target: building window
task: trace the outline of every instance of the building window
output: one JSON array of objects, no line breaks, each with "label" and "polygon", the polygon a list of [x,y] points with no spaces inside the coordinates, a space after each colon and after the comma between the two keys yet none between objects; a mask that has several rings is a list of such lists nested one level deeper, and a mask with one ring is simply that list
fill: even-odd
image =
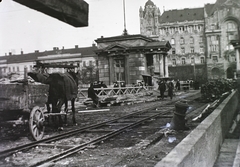
[{"label": "building window", "polygon": [[210,45],[211,50],[212,52],[216,52],[218,49],[218,45]]},{"label": "building window", "polygon": [[211,30],[214,30],[215,29],[215,25],[213,23],[211,26]]},{"label": "building window", "polygon": [[191,59],[191,64],[194,64],[195,62],[195,60],[193,56]]},{"label": "building window", "polygon": [[190,43],[193,44],[194,42],[194,38],[192,37],[190,37]]},{"label": "building window", "polygon": [[202,26],[200,25],[198,25],[198,31],[201,31],[202,30]]},{"label": "building window", "polygon": [[13,67],[13,72],[15,72],[15,67]]},{"label": "building window", "polygon": [[193,31],[193,26],[189,26],[189,32],[192,33]]},{"label": "building window", "polygon": [[176,52],[175,48],[172,48],[172,54],[176,54]]},{"label": "building window", "polygon": [[212,58],[214,63],[218,62],[218,57],[217,56],[213,56]]},{"label": "building window", "polygon": [[231,32],[229,33],[227,33],[228,39],[229,41],[234,40],[235,40],[235,34]]},{"label": "building window", "polygon": [[199,38],[199,42],[202,43],[203,41],[203,36],[200,36]]},{"label": "building window", "polygon": [[211,39],[210,43],[211,41],[211,44],[217,44],[218,42],[218,36],[211,36],[210,41]]},{"label": "building window", "polygon": [[205,58],[203,57],[201,57],[200,60],[203,65],[205,62]]},{"label": "building window", "polygon": [[203,53],[204,51],[204,50],[203,46],[201,46],[199,51],[201,52],[199,53]]},{"label": "building window", "polygon": [[186,64],[186,59],[184,58],[181,59],[182,64]]},{"label": "building window", "polygon": [[184,54],[185,52],[185,48],[183,46],[181,49],[181,53]]},{"label": "building window", "polygon": [[236,26],[235,26],[234,22],[230,21],[232,22],[228,22],[227,25],[227,31],[235,31],[236,30]]},{"label": "building window", "polygon": [[11,72],[11,67],[7,68],[9,69],[9,72]]},{"label": "building window", "polygon": [[189,48],[191,49],[191,53],[194,53],[194,47]]},{"label": "building window", "polygon": [[175,43],[175,39],[173,37],[171,40],[171,44],[174,45]]},{"label": "building window", "polygon": [[231,55],[230,58],[231,58],[231,62],[237,61],[236,60],[236,59],[235,55]]},{"label": "building window", "polygon": [[180,40],[180,44],[184,44],[185,42],[183,37],[181,37]]},{"label": "building window", "polygon": [[176,65],[176,59],[172,59],[172,65]]}]

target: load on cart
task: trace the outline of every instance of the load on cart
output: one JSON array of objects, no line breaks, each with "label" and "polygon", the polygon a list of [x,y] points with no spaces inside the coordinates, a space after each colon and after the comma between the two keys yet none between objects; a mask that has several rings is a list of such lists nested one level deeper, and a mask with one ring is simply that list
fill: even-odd
[{"label": "load on cart", "polygon": [[[0,117],[1,123],[6,122],[15,122],[21,120],[23,124],[29,123],[29,128],[31,135],[34,140],[38,140],[43,139],[46,122],[46,118],[53,117],[59,117],[59,126],[62,126],[61,115],[65,115],[65,122],[66,120],[67,106],[69,99],[71,102],[73,119],[73,123],[76,124],[75,115],[75,108],[74,103],[78,93],[78,89],[76,80],[70,74],[69,70],[67,75],[63,73],[53,73],[49,74],[44,71],[47,64],[40,67],[39,64],[36,64],[35,68],[39,70],[32,72],[28,72],[25,68],[24,75],[24,79],[15,81],[11,81],[7,83],[0,83]],[[61,109],[64,102],[66,106],[64,112],[61,112]],[[36,82],[30,82],[28,75],[32,77]],[[68,68],[72,69],[73,65]],[[61,67],[66,68],[66,65]]]}]

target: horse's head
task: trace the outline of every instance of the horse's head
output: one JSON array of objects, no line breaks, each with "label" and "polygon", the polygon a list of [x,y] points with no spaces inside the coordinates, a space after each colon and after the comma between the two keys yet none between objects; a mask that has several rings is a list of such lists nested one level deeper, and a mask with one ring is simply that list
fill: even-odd
[{"label": "horse's head", "polygon": [[32,72],[28,72],[28,76],[30,76],[34,81],[46,84],[47,79],[49,76],[49,74],[45,73]]}]

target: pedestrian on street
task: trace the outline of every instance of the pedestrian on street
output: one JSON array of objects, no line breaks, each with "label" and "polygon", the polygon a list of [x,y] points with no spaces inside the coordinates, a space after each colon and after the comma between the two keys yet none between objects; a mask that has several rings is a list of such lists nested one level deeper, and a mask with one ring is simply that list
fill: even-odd
[{"label": "pedestrian on street", "polygon": [[180,82],[181,81],[177,80],[176,85],[175,87],[177,88],[175,89],[179,91],[180,89]]},{"label": "pedestrian on street", "polygon": [[159,88],[160,91],[160,95],[161,99],[164,99],[164,93],[166,90],[166,85],[164,80],[163,80],[161,81],[160,81],[158,90]]},{"label": "pedestrian on street", "polygon": [[91,98],[93,102],[93,103],[97,109],[99,106],[99,98],[96,93],[93,86],[93,83],[91,83],[89,88],[88,89],[88,98]]},{"label": "pedestrian on street", "polygon": [[171,80],[168,84],[168,95],[170,98],[171,100],[173,96],[173,93],[174,85],[172,81]]}]

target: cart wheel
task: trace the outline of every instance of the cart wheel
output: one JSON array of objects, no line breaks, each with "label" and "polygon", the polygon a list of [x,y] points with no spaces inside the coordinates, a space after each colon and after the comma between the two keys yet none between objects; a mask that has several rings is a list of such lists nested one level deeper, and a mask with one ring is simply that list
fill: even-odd
[{"label": "cart wheel", "polygon": [[37,106],[33,108],[30,113],[29,122],[29,126],[30,132],[34,140],[39,140],[43,138],[45,126],[44,127],[44,122],[45,120],[44,115],[41,109],[39,109],[41,108]]}]

